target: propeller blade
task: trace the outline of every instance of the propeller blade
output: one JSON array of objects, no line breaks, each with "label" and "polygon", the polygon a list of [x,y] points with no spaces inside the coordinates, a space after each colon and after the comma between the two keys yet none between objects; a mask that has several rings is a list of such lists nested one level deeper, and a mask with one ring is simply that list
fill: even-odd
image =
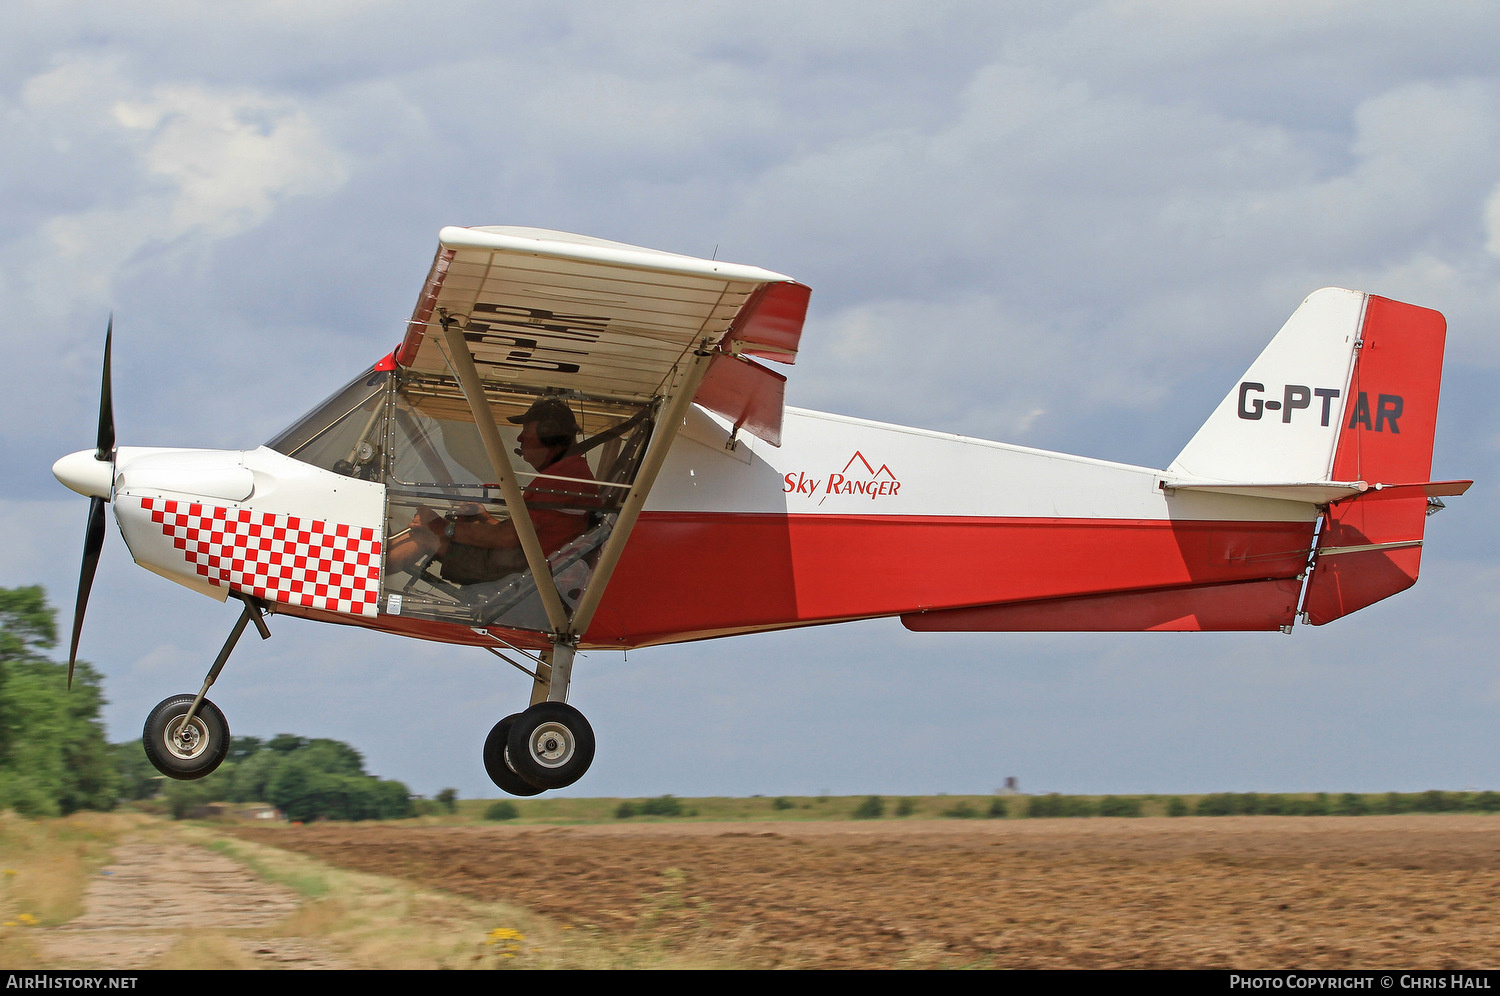
[{"label": "propeller blade", "polygon": [[[107,499],[92,496],[86,531],[70,648],[68,676],[68,686],[70,690],[75,669],[77,652],[88,599],[99,561],[106,531],[104,506]],[[115,457],[115,430],[113,413],[111,364],[113,316],[111,312],[107,325],[103,364],[96,453],[96,460],[110,462],[112,471]]]},{"label": "propeller blade", "polygon": [[113,462],[115,446],[115,430],[112,406],[111,363],[112,313],[108,321],[103,367],[96,455],[96,460]]},{"label": "propeller blade", "polygon": [[105,500],[95,496],[91,501],[78,589],[70,649],[68,677],[68,687],[70,688],[74,672],[79,641],[88,598],[97,568],[105,535]]}]

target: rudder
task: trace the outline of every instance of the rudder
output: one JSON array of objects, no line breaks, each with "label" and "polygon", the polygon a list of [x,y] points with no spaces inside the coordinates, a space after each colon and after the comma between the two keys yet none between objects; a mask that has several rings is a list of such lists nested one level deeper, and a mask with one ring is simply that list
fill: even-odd
[{"label": "rudder", "polygon": [[1441,313],[1372,295],[1368,298],[1332,468],[1333,480],[1367,482],[1373,487],[1364,494],[1330,504],[1320,531],[1314,568],[1304,596],[1303,609],[1312,625],[1323,624],[1410,587],[1417,580],[1429,494],[1435,491],[1429,486],[1446,326]]}]

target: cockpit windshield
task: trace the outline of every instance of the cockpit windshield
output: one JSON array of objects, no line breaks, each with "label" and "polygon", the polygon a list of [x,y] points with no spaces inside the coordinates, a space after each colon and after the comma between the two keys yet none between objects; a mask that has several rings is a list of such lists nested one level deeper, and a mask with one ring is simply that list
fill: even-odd
[{"label": "cockpit windshield", "polygon": [[342,475],[371,480],[380,480],[387,390],[392,374],[372,367],[268,442],[268,447],[287,456]]}]

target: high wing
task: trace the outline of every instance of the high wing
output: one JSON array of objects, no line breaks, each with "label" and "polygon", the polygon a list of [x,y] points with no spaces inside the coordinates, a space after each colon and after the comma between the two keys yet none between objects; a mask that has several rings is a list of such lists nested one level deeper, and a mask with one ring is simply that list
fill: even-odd
[{"label": "high wing", "polygon": [[[580,454],[613,440],[609,458],[595,457],[600,500],[589,507],[590,521],[598,523],[579,584],[559,579],[578,562],[544,547],[528,515],[511,516],[529,571],[521,594],[497,593],[497,604],[533,591],[546,620],[517,626],[550,632],[554,684],[572,657],[569,648],[585,632],[675,435],[694,401],[773,444],[780,445],[785,378],[748,357],[794,362],[811,291],[787,276],[756,267],[680,255],[538,228],[446,228],[440,232],[440,246],[394,361],[403,371],[403,391],[415,410],[431,417],[472,417],[506,507],[515,510],[528,504],[499,425],[520,415],[540,397],[559,397],[577,417],[584,439],[574,447]],[[481,622],[495,617],[481,609]]]},{"label": "high wing", "polygon": [[[754,356],[794,363],[810,290],[787,276],[753,266],[701,259],[560,232],[518,227],[443,228],[440,246],[395,358],[407,370],[440,378],[453,376],[442,336],[433,334],[445,320],[458,324],[483,382],[639,404],[671,395],[681,386],[695,352],[714,351],[713,367],[695,393],[697,402],[774,443],[780,434],[783,377],[745,357]],[[496,415],[517,414],[501,405]]]}]

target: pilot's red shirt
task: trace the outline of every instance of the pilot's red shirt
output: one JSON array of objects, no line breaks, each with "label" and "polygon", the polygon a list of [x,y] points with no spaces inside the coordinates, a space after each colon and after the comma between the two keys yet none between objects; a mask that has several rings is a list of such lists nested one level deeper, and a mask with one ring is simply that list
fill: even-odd
[{"label": "pilot's red shirt", "polygon": [[524,489],[523,496],[544,553],[549,556],[588,530],[588,512],[599,505],[599,486],[593,482],[593,473],[582,454],[564,458],[550,465]]}]

